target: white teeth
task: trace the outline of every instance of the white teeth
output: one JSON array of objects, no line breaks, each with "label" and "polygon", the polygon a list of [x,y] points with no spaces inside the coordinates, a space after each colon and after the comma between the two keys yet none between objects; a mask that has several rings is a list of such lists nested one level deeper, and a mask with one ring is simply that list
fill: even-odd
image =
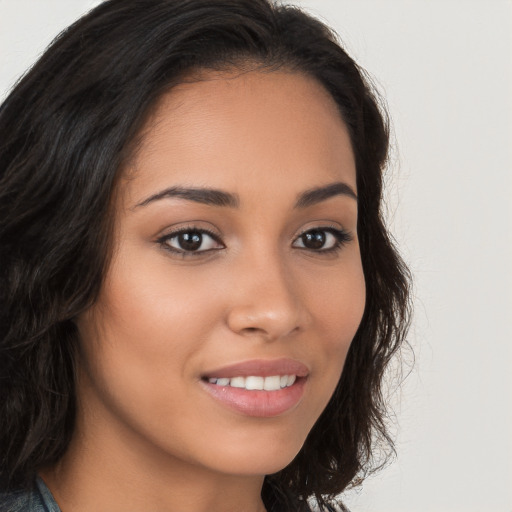
[{"label": "white teeth", "polygon": [[288,387],[293,385],[296,379],[296,375],[288,375],[287,378],[287,385]]},{"label": "white teeth", "polygon": [[270,377],[265,377],[264,382],[263,389],[269,391],[279,390],[281,387],[280,383],[281,379],[279,376],[268,376]]},{"label": "white teeth", "polygon": [[265,379],[262,377],[252,376],[248,376],[245,380],[245,388],[249,390],[263,390],[264,382]]},{"label": "white teeth", "polygon": [[230,385],[231,387],[244,388],[246,379],[243,377],[235,377],[230,379]]},{"label": "white teeth", "polygon": [[207,382],[221,386],[229,386],[239,388],[244,388],[248,390],[257,390],[276,391],[283,388],[292,386],[296,380],[296,375],[278,375],[274,376],[263,377],[259,376],[250,376],[244,377],[240,376],[231,378],[209,378]]}]

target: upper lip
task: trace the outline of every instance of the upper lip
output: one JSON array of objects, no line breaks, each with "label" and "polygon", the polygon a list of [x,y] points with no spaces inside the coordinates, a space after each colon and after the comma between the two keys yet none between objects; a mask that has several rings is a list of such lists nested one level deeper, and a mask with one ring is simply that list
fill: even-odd
[{"label": "upper lip", "polygon": [[309,374],[309,370],[306,365],[296,360],[288,358],[270,360],[260,359],[246,361],[237,363],[208,371],[202,376],[205,378],[229,378],[241,376],[243,377],[252,376],[261,376],[263,377],[281,375],[295,375],[298,377],[304,377]]}]

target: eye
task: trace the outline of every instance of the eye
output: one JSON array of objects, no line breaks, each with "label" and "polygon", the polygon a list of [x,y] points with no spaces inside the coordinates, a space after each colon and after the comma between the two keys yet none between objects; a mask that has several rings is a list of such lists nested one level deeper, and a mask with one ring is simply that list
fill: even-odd
[{"label": "eye", "polygon": [[352,238],[350,234],[344,230],[332,228],[315,228],[304,232],[294,241],[293,246],[300,248],[318,252],[328,252],[337,250],[344,244],[352,240]]},{"label": "eye", "polygon": [[157,241],[166,247],[165,248],[173,252],[182,254],[203,253],[208,251],[221,249],[225,247],[220,241],[217,236],[202,229],[185,229],[166,235]]}]

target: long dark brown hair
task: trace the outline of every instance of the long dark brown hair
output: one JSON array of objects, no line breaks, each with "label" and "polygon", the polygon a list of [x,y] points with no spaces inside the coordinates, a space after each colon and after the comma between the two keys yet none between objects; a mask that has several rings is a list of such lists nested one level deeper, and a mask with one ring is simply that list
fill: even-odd
[{"label": "long dark brown hair", "polygon": [[367,299],[363,320],[351,346],[339,384],[297,457],[282,471],[266,477],[262,493],[268,511],[309,510],[306,500],[313,497],[324,508],[337,494],[375,469],[375,445],[393,447],[386,429],[386,410],[382,392],[383,375],[390,359],[403,342],[409,319],[408,293],[409,275],[385,228],[381,213],[383,171],[388,154],[388,121],[365,74],[346,53],[328,27],[294,7],[274,4],[269,0],[107,0],[63,32],[11,92],[0,109],[0,479],[4,489],[30,485],[38,468],[56,463],[66,450],[73,432],[75,417],[74,353],[78,335],[73,319],[95,302],[109,261],[113,213],[110,207],[122,164],[130,157],[146,117],[161,95],[194,70],[246,68],[284,69],[314,77],[332,96],[349,131],[356,162],[359,201],[358,228]]}]

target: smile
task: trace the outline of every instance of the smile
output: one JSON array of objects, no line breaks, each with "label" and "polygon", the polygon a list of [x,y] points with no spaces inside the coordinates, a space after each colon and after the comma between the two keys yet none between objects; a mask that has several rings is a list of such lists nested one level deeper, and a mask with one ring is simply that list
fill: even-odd
[{"label": "smile", "polygon": [[296,380],[297,376],[293,374],[291,375],[279,375],[263,377],[264,376],[246,376],[248,377],[239,376],[231,378],[209,378],[207,382],[220,386],[228,386],[236,388],[243,388],[247,390],[254,390],[275,391],[292,386]]},{"label": "smile", "polygon": [[309,370],[306,365],[294,359],[285,358],[273,360],[254,360],[242,362],[209,371],[202,375],[201,382],[204,390],[220,405],[245,416],[265,418],[278,416],[294,409],[298,406],[302,399],[309,376]]}]

